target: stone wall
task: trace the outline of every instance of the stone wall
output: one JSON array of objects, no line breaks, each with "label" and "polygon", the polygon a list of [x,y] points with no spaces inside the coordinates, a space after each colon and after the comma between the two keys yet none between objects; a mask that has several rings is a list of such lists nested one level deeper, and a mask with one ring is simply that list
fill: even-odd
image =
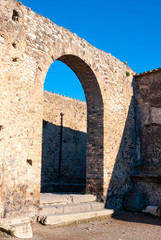
[{"label": "stone wall", "polygon": [[159,164],[160,162],[161,150],[160,145],[161,147],[161,71],[155,71],[148,74],[143,75],[139,75],[136,77],[137,97],[138,107],[139,113],[138,111],[140,122],[140,129],[141,149],[141,159],[143,164],[146,165],[152,165]]},{"label": "stone wall", "polygon": [[[87,121],[87,107],[85,102],[80,101],[66,97],[44,91],[44,95],[43,118],[43,129],[42,152],[42,160],[41,181],[41,185],[42,191],[48,190],[44,188],[50,186],[53,183],[59,183],[60,181],[64,183],[81,184],[86,184],[86,143]],[[60,141],[60,132],[61,118],[60,113],[63,112],[63,123],[62,146],[61,171],[61,177],[58,179],[59,167]]]},{"label": "stone wall", "polygon": [[41,174],[42,136],[43,108],[43,86],[47,71],[52,63],[57,59],[65,63],[75,72],[79,79],[85,92],[87,103],[87,116],[86,189],[95,194],[100,198],[107,199],[108,206],[119,208],[122,202],[122,198],[124,194],[128,190],[130,183],[129,173],[133,170],[133,166],[136,161],[135,121],[133,91],[133,78],[134,72],[124,63],[109,54],[102,51],[94,47],[84,40],[63,27],[59,27],[48,19],[37,14],[30,9],[22,5],[17,5],[17,0],[6,0],[0,2],[1,13],[0,22],[1,29],[0,34],[0,44],[1,48],[0,57],[0,111],[1,115],[0,124],[4,126],[1,132],[2,139],[0,143],[1,154],[0,165],[0,172],[4,179],[0,178],[1,183],[1,204],[4,209],[4,216],[9,217],[21,215],[36,216],[40,200]]},{"label": "stone wall", "polygon": [[161,193],[160,188],[161,180],[161,69],[156,70],[142,74],[136,75],[136,96],[138,108],[137,114],[138,116],[138,120],[140,143],[140,165],[135,169],[136,176],[135,178],[136,182],[135,187],[139,190],[145,193],[146,199],[146,204],[161,205]]}]

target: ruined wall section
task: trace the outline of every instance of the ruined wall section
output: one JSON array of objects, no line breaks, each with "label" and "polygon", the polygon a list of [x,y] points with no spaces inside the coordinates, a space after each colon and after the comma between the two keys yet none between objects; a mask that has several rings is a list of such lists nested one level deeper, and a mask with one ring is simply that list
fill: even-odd
[{"label": "ruined wall section", "polygon": [[[103,107],[101,106],[95,89],[96,87],[93,80],[93,87],[88,80],[82,85],[87,99],[87,120],[91,116],[92,120],[87,122],[87,126],[92,121],[95,122],[87,137],[87,191],[94,192],[99,195],[104,199],[108,196],[112,199],[116,199],[116,201],[111,201],[112,207],[117,208],[121,206],[121,200],[124,193],[128,190],[130,182],[129,173],[133,168],[133,164],[136,160],[135,123],[133,91],[133,78],[134,72],[124,63],[109,54],[94,47],[83,39],[72,33],[67,29],[58,26],[47,19],[33,12],[28,9],[24,8],[26,14],[25,19],[26,43],[26,48],[28,51],[28,55],[32,55],[37,63],[37,68],[36,83],[43,84],[48,69],[54,60],[58,59],[62,56],[69,55],[73,55],[78,57],[88,65],[93,72],[97,80],[103,103]],[[81,68],[81,73],[75,72],[80,80],[86,70]],[[100,120],[100,108],[102,108],[103,116],[103,124]],[[101,129],[98,129],[102,124],[103,140],[99,137]],[[75,59],[70,58],[71,65],[74,65]],[[92,95],[90,102],[88,99]],[[88,75],[84,77],[88,79]]]},{"label": "ruined wall section", "polygon": [[41,181],[41,185],[42,191],[47,191],[49,186],[51,188],[52,184],[60,182],[60,180],[58,177],[59,161],[60,141],[60,132],[61,118],[60,113],[63,112],[63,123],[62,146],[61,171],[61,181],[65,183],[76,184],[85,184],[86,180],[86,143],[87,121],[87,107],[85,102],[79,101],[71,98],[60,96],[60,95],[44,91],[44,95],[43,116],[43,129],[42,152],[42,160]]},{"label": "ruined wall section", "polygon": [[141,159],[140,166],[137,167],[135,171],[136,177],[135,176],[136,183],[136,187],[141,191],[145,193],[147,205],[161,205],[161,192],[160,188],[161,180],[160,182],[161,170],[161,71],[159,68],[158,70],[136,76],[136,97],[138,105],[138,114],[140,134],[140,155]]},{"label": "ruined wall section", "polygon": [[[0,24],[1,28],[0,35],[0,42],[1,46],[0,57],[1,64],[0,65],[1,70],[0,87],[1,91],[0,98],[1,117],[0,122],[3,126],[0,145],[1,153],[0,165],[1,177],[0,189],[1,195],[1,202],[3,211],[2,215],[7,218],[7,217],[23,215],[34,216],[36,215],[40,197],[40,173],[41,165],[40,161],[41,155],[41,142],[37,140],[37,136],[42,132],[42,117],[37,118],[37,114],[42,116],[42,107],[37,102],[39,98],[40,90],[34,85],[35,71],[35,60],[25,54],[25,47],[23,34],[22,13],[17,6],[17,1],[0,1],[1,14],[0,19]],[[14,10],[15,10],[20,13],[17,18]],[[30,165],[27,160],[32,160]]]},{"label": "ruined wall section", "polygon": [[136,77],[137,95],[138,108],[138,112],[140,120],[140,126],[141,148],[141,158],[142,164],[151,165],[159,164],[160,162],[161,151],[160,147],[161,141],[160,143],[161,121],[161,106],[160,102],[161,98],[161,71],[157,71],[159,72],[154,72]]},{"label": "ruined wall section", "polygon": [[[95,193],[105,199],[108,194],[113,200],[115,209],[120,206],[122,196],[129,186],[129,173],[132,169],[131,165],[135,160],[135,133],[134,118],[133,89],[132,85],[133,77],[133,72],[128,66],[109,54],[97,49],[75,34],[64,28],[58,26],[47,19],[35,13],[25,6],[17,7],[17,1],[13,0],[0,1],[1,12],[0,25],[2,28],[0,34],[1,54],[0,58],[2,69],[0,83],[2,93],[0,99],[1,114],[3,119],[5,142],[6,148],[3,147],[4,142],[0,142],[1,148],[6,149],[3,154],[3,159],[5,159],[5,174],[5,181],[3,189],[4,197],[2,204],[4,207],[4,213],[5,217],[24,215],[34,216],[39,205],[40,195],[41,163],[42,130],[43,108],[43,85],[47,71],[52,63],[57,59],[69,55],[68,64],[72,65],[80,80],[84,78],[83,86],[87,100],[87,128],[89,133],[87,139],[87,189]],[[76,69],[75,57],[80,64],[80,69]],[[2,173],[2,158],[1,160],[1,171]],[[125,76],[127,71],[130,76]],[[23,13],[24,15],[24,26],[23,23]]]}]

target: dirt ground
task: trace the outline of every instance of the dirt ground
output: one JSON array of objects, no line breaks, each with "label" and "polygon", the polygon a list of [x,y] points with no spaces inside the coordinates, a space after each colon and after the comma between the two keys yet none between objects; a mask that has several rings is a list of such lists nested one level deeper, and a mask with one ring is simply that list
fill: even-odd
[{"label": "dirt ground", "polygon": [[[30,240],[90,240],[149,240],[161,240],[161,219],[148,215],[132,213],[120,211],[115,213],[112,218],[108,219],[97,220],[93,220],[89,222],[83,223],[75,224],[68,226],[61,227],[45,226],[38,224],[33,224],[33,238]],[[14,240],[17,238],[9,236],[4,233],[0,233],[0,240]]]}]

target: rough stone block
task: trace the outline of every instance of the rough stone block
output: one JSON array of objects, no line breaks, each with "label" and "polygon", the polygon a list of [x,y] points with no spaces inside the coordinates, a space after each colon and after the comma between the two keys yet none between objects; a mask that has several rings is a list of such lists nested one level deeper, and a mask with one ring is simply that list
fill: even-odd
[{"label": "rough stone block", "polygon": [[12,232],[13,235],[19,238],[32,238],[32,230],[29,218],[19,218],[15,219],[3,219],[1,222],[3,228]]},{"label": "rough stone block", "polygon": [[151,123],[157,124],[161,124],[161,108],[157,108],[153,107],[151,109]]}]

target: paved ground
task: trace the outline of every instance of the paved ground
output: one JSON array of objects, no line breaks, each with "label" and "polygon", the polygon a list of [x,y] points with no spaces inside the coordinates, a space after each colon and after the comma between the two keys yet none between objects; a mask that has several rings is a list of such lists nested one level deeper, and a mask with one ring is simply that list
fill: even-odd
[{"label": "paved ground", "polygon": [[[161,219],[152,216],[140,214],[134,214],[126,212],[118,212],[114,214],[113,218],[109,219],[99,220],[100,221],[95,220],[90,222],[61,227],[44,226],[39,224],[34,224],[33,227],[34,237],[30,240],[161,240]],[[8,236],[1,232],[0,236],[0,240],[15,240],[16,238]]]}]

